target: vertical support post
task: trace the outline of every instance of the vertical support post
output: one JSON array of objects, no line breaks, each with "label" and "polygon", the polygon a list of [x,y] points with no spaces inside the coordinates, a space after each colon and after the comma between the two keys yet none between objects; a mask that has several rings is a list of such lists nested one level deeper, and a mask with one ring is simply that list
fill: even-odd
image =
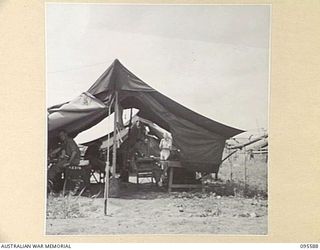
[{"label": "vertical support post", "polygon": [[268,152],[267,150],[265,161],[267,164],[268,160]]},{"label": "vertical support post", "polygon": [[126,147],[128,147],[126,151],[126,160],[127,162],[130,155],[131,150],[130,146],[131,148],[131,142],[130,144],[131,138],[131,132],[132,122],[133,108],[130,108],[130,115],[129,124],[128,133],[129,145]]},{"label": "vertical support post", "polygon": [[109,192],[109,162],[107,162],[105,170],[106,171],[105,178],[106,178],[105,183],[105,191],[104,208],[104,213],[107,217],[108,213],[108,202],[109,198],[108,200]]},{"label": "vertical support post", "polygon": [[233,167],[232,160],[229,159],[230,169],[230,179],[232,182],[233,178]]},{"label": "vertical support post", "polygon": [[268,194],[268,164],[266,164],[266,187],[265,185],[266,190],[266,194]]},{"label": "vertical support post", "polygon": [[114,124],[113,141],[113,159],[112,163],[113,167],[112,172],[113,178],[115,178],[116,172],[116,162],[117,144],[117,127],[118,109],[118,91],[115,91],[115,95],[114,112]]},{"label": "vertical support post", "polygon": [[246,195],[247,191],[246,193],[247,189],[247,159],[246,150],[244,147],[244,195]]},{"label": "vertical support post", "polygon": [[130,117],[129,124],[128,137],[130,137],[132,122],[132,120],[133,108],[130,108]]},{"label": "vertical support post", "polygon": [[125,157],[125,167],[126,177],[125,181],[128,182],[129,182],[129,170],[132,163],[131,161],[132,157],[132,153],[131,136],[132,118],[133,112],[133,108],[130,108],[130,118],[129,122],[128,137],[128,143],[126,144]]},{"label": "vertical support post", "polygon": [[168,166],[169,168],[169,173],[168,188],[168,192],[170,193],[172,189],[173,177],[173,167]]},{"label": "vertical support post", "polygon": [[[109,172],[110,168],[109,163],[109,154],[110,152],[109,147],[110,149],[109,145],[107,143],[107,160],[105,170],[105,180],[104,185],[105,183],[104,192],[104,213],[107,217],[108,213],[108,207],[109,189]],[[111,102],[108,108],[108,117],[110,117],[111,110],[111,106],[112,102]],[[107,140],[108,143],[109,143],[110,138],[110,134],[107,128],[108,135]],[[107,122],[107,126],[109,129],[109,122]]]}]

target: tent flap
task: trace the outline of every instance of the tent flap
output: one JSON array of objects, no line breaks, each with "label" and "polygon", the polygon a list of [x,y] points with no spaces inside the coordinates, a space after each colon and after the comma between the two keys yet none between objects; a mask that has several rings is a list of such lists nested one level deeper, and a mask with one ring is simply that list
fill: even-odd
[{"label": "tent flap", "polygon": [[66,130],[70,135],[75,136],[79,133],[93,126],[99,122],[106,117],[107,113],[107,106],[102,102],[98,99],[88,93],[83,93],[71,101],[60,106],[55,106],[49,109],[48,110],[48,140],[55,140],[60,130]]}]

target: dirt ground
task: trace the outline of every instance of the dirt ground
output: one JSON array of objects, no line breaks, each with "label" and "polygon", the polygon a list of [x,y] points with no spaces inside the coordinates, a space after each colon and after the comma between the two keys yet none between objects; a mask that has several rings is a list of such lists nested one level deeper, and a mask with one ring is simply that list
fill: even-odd
[{"label": "dirt ground", "polygon": [[[267,164],[262,160],[257,159],[247,162],[247,170],[249,174],[246,191],[243,187],[243,168],[241,157],[231,170],[227,162],[222,166],[220,176],[221,180],[217,182],[208,180],[207,190],[203,193],[198,190],[167,193],[166,189],[161,189],[149,183],[139,184],[130,183],[121,186],[120,198],[109,198],[109,216],[104,216],[104,200],[101,196],[94,198],[72,196],[62,197],[49,196],[47,201],[46,235],[94,235],[127,234],[210,234],[263,235],[267,234],[268,217],[267,184]],[[102,188],[96,185],[95,192]],[[230,177],[231,171],[233,176],[232,181]]]}]

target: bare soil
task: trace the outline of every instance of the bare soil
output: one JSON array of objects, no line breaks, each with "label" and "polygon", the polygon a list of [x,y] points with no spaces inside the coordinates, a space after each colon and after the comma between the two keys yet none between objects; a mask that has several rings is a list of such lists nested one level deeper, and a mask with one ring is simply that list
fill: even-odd
[{"label": "bare soil", "polygon": [[[222,166],[219,181],[215,181],[209,177],[206,181],[208,183],[206,192],[202,193],[200,190],[173,192],[169,194],[165,189],[160,189],[153,184],[147,183],[137,185],[133,183],[121,185],[120,198],[109,198],[108,216],[104,216],[104,200],[101,196],[94,198],[72,196],[60,197],[49,196],[47,201],[46,235],[99,235],[122,234],[195,234],[262,235],[267,234],[268,209],[267,192],[267,164],[261,159],[250,160],[246,164],[249,175],[245,188],[243,176],[243,162],[240,156],[232,167],[232,171],[228,162]],[[97,185],[93,190],[97,193],[101,187]],[[232,172],[232,181],[229,175]]]}]

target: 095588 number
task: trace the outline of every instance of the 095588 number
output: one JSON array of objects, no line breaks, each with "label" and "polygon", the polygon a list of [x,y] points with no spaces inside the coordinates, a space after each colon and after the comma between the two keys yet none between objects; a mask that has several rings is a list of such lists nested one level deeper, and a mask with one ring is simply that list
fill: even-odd
[{"label": "095588 number", "polygon": [[300,248],[304,249],[308,249],[312,248],[315,249],[313,248],[318,248],[318,244],[300,244]]}]

